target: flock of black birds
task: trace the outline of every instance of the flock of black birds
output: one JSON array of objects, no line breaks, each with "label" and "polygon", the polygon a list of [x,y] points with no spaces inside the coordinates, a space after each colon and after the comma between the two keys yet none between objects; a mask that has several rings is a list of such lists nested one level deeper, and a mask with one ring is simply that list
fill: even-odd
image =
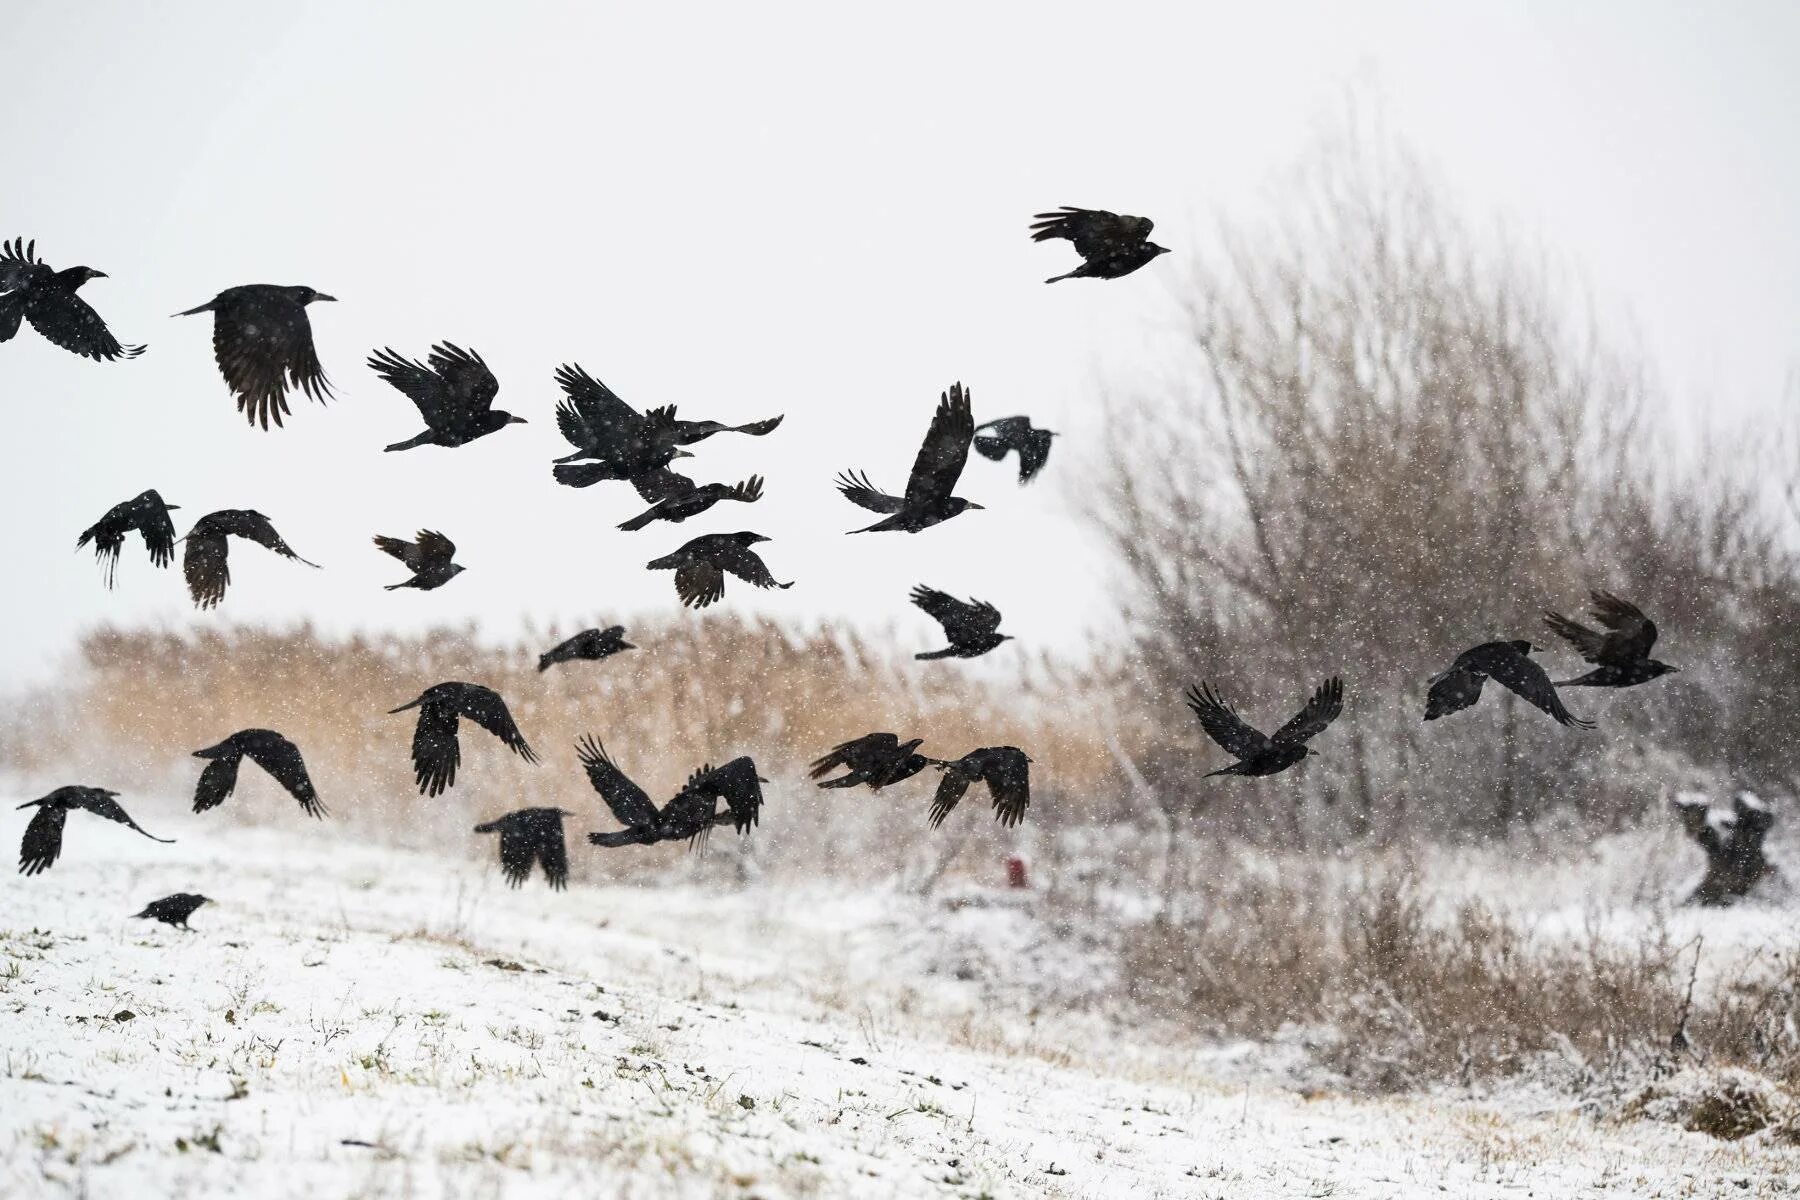
[{"label": "flock of black birds", "polygon": [[[739,425],[679,419],[673,406],[638,412],[577,364],[556,370],[558,430],[574,449],[551,464],[555,482],[578,489],[609,481],[629,484],[649,508],[619,527],[634,532],[660,520],[679,524],[723,502],[756,503],[764,490],[760,475],[735,484],[699,484],[671,468],[696,443],[723,432],[762,437],[779,427],[782,415]],[[1490,678],[1567,727],[1592,728],[1563,707],[1557,687],[1629,687],[1677,669],[1650,658],[1657,628],[1632,604],[1597,590],[1592,611],[1605,633],[1549,612],[1545,621],[1596,668],[1582,677],[1553,684],[1525,641],[1492,641],[1468,650],[1429,683],[1425,721],[1475,705]],[[281,427],[292,391],[323,402],[333,394],[314,347],[307,308],[335,298],[309,287],[256,284],[231,288],[178,316],[213,313],[215,361],[250,425]],[[855,532],[921,532],[981,506],[954,493],[971,451],[997,462],[1017,454],[1019,482],[1028,484],[1046,466],[1055,434],[1018,415],[976,425],[968,390],[958,382],[942,394],[902,493],[885,493],[859,471],[844,471],[835,482],[844,498],[882,519]],[[619,768],[597,739],[586,737],[575,748],[590,784],[623,828],[587,835],[591,844],[610,848],[675,840],[701,844],[718,824],[746,834],[759,822],[764,780],[749,756],[698,768],[661,808]],[[941,772],[928,820],[939,827],[975,782],[985,783],[999,824],[1017,826],[1030,806],[1030,757],[1014,746],[982,747],[948,760],[918,753],[923,741],[877,731],[839,745],[810,765],[820,788],[889,787],[931,768]],[[205,514],[178,539],[168,503],[153,488],[115,506],[78,537],[77,548],[92,544],[110,589],[127,535],[137,531],[154,566],[167,567],[183,541],[183,573],[197,608],[217,607],[229,584],[229,538],[247,540],[310,567],[260,511],[232,508]],[[427,429],[385,450],[462,446],[526,419],[494,408],[500,382],[479,354],[447,342],[433,346],[422,364],[385,347],[369,357],[368,367],[414,403]],[[105,273],[83,266],[56,271],[36,257],[35,241],[0,244],[0,343],[27,324],[62,349],[103,362],[136,358],[146,348],[122,345],[77,291]],[[439,682],[391,713],[418,710],[411,754],[419,792],[435,797],[454,785],[461,758],[459,725],[469,719],[527,762],[538,761],[499,693],[477,683]],[[1204,732],[1236,761],[1207,775],[1270,776],[1315,753],[1307,745],[1342,713],[1344,684],[1335,676],[1320,686],[1298,714],[1270,736],[1250,726],[1210,685],[1195,686],[1186,697]],[[1049,280],[1122,278],[1164,255],[1146,218],[1068,207],[1035,218],[1032,240],[1068,239],[1083,263]],[[326,817],[298,747],[275,730],[245,729],[194,755],[208,760],[195,789],[194,812],[206,812],[230,797],[246,756],[278,782],[310,817]],[[701,609],[722,599],[728,574],[761,589],[783,588],[754,548],[770,538],[744,531],[704,534],[646,565],[671,571],[682,604]],[[474,829],[499,835],[500,864],[510,885],[520,886],[536,863],[553,889],[566,886],[568,862],[562,808],[516,810]],[[67,813],[78,809],[128,826],[151,839],[104,788],[67,785],[21,807],[37,809],[22,838],[20,872],[35,876],[59,858]],[[1008,641],[995,606],[919,585],[910,600],[942,626],[948,647],[916,654],[917,659],[975,658]],[[373,543],[411,573],[386,589],[436,589],[463,572],[450,537],[424,529],[412,541],[377,535]],[[538,667],[603,659],[634,648],[618,625],[581,632],[542,654]],[[137,915],[182,927],[207,897],[185,893],[154,902]]]}]

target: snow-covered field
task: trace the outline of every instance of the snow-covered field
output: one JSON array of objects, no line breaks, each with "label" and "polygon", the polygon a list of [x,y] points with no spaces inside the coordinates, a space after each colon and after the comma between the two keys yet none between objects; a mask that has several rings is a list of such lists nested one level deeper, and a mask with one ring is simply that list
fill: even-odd
[{"label": "snow-covered field", "polygon": [[[63,862],[41,878],[7,877],[0,912],[0,1196],[683,1196],[1504,1197],[1790,1195],[1800,1174],[1800,1153],[1763,1142],[1728,1144],[1652,1121],[1602,1125],[1567,1112],[1516,1113],[1434,1100],[1369,1100],[1287,1091],[1228,1068],[1226,1053],[1139,1031],[1107,1000],[1110,964],[1013,893],[970,893],[936,898],[759,883],[746,888],[588,886],[508,892],[493,866],[359,845],[341,826],[219,832],[165,847],[75,813]],[[184,889],[214,896],[188,933],[126,918],[149,900]],[[15,840],[26,814],[6,814],[0,838]]]}]

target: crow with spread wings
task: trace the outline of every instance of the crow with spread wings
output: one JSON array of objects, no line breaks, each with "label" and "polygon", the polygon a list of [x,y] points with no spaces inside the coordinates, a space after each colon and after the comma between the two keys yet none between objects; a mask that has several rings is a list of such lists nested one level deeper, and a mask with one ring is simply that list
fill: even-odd
[{"label": "crow with spread wings", "polygon": [[173,561],[176,538],[174,526],[168,514],[180,506],[167,504],[156,490],[151,489],[112,507],[96,522],[79,535],[77,549],[92,543],[109,589],[114,585],[117,565],[128,533],[134,529],[139,533],[155,567],[166,567]]},{"label": "crow with spread wings", "polygon": [[218,744],[194,752],[194,756],[209,760],[196,786],[193,811],[204,812],[216,807],[234,792],[241,762],[246,756],[280,784],[299,804],[304,814],[321,819],[328,815],[315,790],[298,747],[281,733],[266,729],[248,729],[237,732]]},{"label": "crow with spread wings", "polygon": [[1567,728],[1592,729],[1593,723],[1573,716],[1563,705],[1546,671],[1529,657],[1536,647],[1526,640],[1488,642],[1460,653],[1450,668],[1430,679],[1424,720],[1431,721],[1474,705],[1481,697],[1485,681],[1491,678]]},{"label": "crow with spread wings", "polygon": [[526,423],[526,419],[492,407],[500,386],[496,376],[478,354],[446,342],[432,345],[426,363],[409,360],[387,347],[370,356],[367,365],[414,404],[428,428],[412,438],[385,446],[390,453],[429,444],[450,448],[460,447],[510,425]]},{"label": "crow with spread wings", "polygon": [[917,532],[951,519],[969,509],[979,510],[984,506],[952,494],[968,458],[975,428],[968,391],[958,382],[943,394],[915,461],[903,497],[883,493],[863,474],[845,471],[837,480],[838,489],[850,502],[870,511],[886,515],[886,519],[868,527],[850,532],[889,531]]},{"label": "crow with spread wings", "polygon": [[589,843],[605,847],[652,844],[678,839],[701,845],[715,825],[731,824],[739,834],[745,833],[757,823],[763,800],[760,784],[768,782],[758,775],[752,758],[739,757],[717,768],[707,765],[694,772],[678,794],[659,810],[642,787],[629,778],[613,761],[598,740],[588,735],[577,743],[577,753],[592,786],[625,829],[588,834]]},{"label": "crow with spread wings", "polygon": [[911,602],[940,624],[950,645],[944,649],[916,654],[915,659],[975,658],[995,648],[1012,637],[996,632],[1003,616],[994,605],[979,601],[963,601],[928,586],[919,585],[911,593]]},{"label": "crow with spread wings", "polygon": [[185,537],[183,572],[194,602],[201,610],[216,607],[223,599],[231,578],[228,559],[228,536],[252,541],[284,557],[315,568],[319,565],[302,558],[283,539],[266,516],[254,510],[219,510],[201,517]]},{"label": "crow with spread wings", "polygon": [[1316,753],[1305,744],[1326,729],[1342,713],[1343,691],[1341,680],[1334,676],[1321,685],[1300,712],[1273,735],[1265,735],[1245,722],[1227,702],[1205,684],[1190,688],[1185,699],[1209,737],[1239,761],[1205,775],[1267,776],[1282,772]]},{"label": "crow with spread wings", "polygon": [[1592,591],[1592,616],[1608,631],[1602,633],[1551,611],[1544,618],[1553,631],[1571,643],[1596,669],[1574,679],[1557,681],[1555,686],[1628,687],[1645,683],[1669,673],[1676,673],[1681,669],[1648,657],[1658,638],[1658,626],[1634,605],[1606,591]]},{"label": "crow with spread wings", "polygon": [[289,389],[298,389],[322,404],[333,395],[315,348],[307,307],[315,302],[336,300],[310,287],[258,284],[229,288],[207,303],[174,315],[179,316],[214,313],[214,350],[218,367],[249,423],[267,430],[271,421],[278,427],[290,412],[287,401]]},{"label": "crow with spread wings", "polygon": [[146,347],[121,345],[95,310],[76,293],[89,280],[106,277],[106,273],[83,265],[56,271],[35,256],[35,240],[28,244],[20,237],[0,246],[0,343],[15,337],[22,323],[27,323],[48,341],[69,352],[98,361],[113,361],[138,357]]},{"label": "crow with spread wings", "polygon": [[1037,214],[1031,227],[1033,240],[1067,239],[1085,261],[1070,272],[1047,279],[1046,284],[1072,278],[1118,279],[1143,267],[1169,250],[1148,240],[1154,224],[1149,218],[1064,206],[1058,212]]},{"label": "crow with spread wings", "polygon": [[415,700],[390,711],[390,715],[416,708],[420,710],[412,745],[412,756],[417,784],[422,795],[437,796],[454,784],[460,760],[459,718],[468,718],[490,733],[525,761],[535,763],[537,758],[520,731],[500,694],[482,685],[453,681],[431,686]]}]

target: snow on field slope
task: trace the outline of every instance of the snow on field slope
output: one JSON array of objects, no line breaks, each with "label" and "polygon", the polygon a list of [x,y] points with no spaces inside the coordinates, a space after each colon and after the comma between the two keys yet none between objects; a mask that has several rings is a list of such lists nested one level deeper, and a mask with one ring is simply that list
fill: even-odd
[{"label": "snow on field slope", "polygon": [[[1767,1147],[1732,1146],[1662,1125],[1596,1126],[1573,1117],[1508,1118],[1439,1103],[1313,1098],[1210,1078],[1211,1054],[1147,1042],[1105,1009],[1108,963],[1051,936],[1024,901],[953,905],[869,890],[582,887],[508,892],[492,867],[358,845],[341,825],[290,832],[231,830],[162,847],[76,813],[63,863],[36,880],[9,876],[0,894],[0,1196],[666,1196],[1493,1197],[1782,1195],[1800,1160]],[[189,934],[125,918],[149,900],[182,889],[215,896]],[[1093,1000],[1074,1014],[1036,999]],[[0,837],[15,839],[24,821],[7,819]]]}]

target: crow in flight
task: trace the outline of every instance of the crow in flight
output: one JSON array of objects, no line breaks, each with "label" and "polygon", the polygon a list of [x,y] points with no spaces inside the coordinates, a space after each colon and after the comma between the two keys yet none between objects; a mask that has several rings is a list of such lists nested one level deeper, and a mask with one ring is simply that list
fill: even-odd
[{"label": "crow in flight", "polygon": [[107,277],[105,273],[83,265],[56,271],[35,256],[35,242],[17,238],[0,246],[0,342],[9,341],[25,320],[48,341],[78,355],[100,361],[136,358],[146,347],[121,345],[94,309],[76,294],[90,279]]},{"label": "crow in flight", "polygon": [[189,930],[188,919],[202,906],[213,902],[203,895],[188,893],[179,893],[151,902],[141,912],[134,914],[133,919],[153,919],[180,929]]},{"label": "crow in flight", "polygon": [[649,562],[646,567],[653,570],[674,569],[677,594],[685,606],[702,609],[721,599],[724,593],[724,575],[728,572],[761,589],[790,588],[794,584],[777,582],[760,557],[749,547],[771,539],[748,531],[726,534],[710,534],[692,539],[674,552]]},{"label": "crow in flight", "polygon": [[[662,472],[674,459],[693,455],[679,448],[672,407],[640,414],[578,365],[563,364],[554,377],[565,394],[556,411],[559,430],[575,450],[557,460],[552,472],[557,481],[573,488],[610,480],[633,481]],[[691,482],[671,473],[672,479],[652,488],[658,493],[644,496],[648,500],[660,499],[667,490],[693,486]]]},{"label": "crow in flight", "polygon": [[1556,682],[1556,686],[1631,687],[1681,669],[1648,657],[1658,637],[1657,626],[1634,605],[1606,591],[1592,591],[1592,616],[1610,632],[1602,633],[1553,612],[1546,613],[1545,622],[1558,634],[1571,643],[1596,669],[1579,678]]},{"label": "crow in flight", "polygon": [[[875,791],[916,775],[934,761],[915,752],[924,739],[915,738],[903,743],[894,733],[877,732],[837,745],[829,753],[810,763],[809,777],[818,781],[819,788],[848,788],[865,784]],[[848,773],[829,779],[823,778],[840,767],[846,769]]]},{"label": "crow in flight", "polygon": [[321,819],[329,814],[318,798],[298,747],[280,733],[266,729],[245,729],[214,745],[195,752],[194,756],[210,760],[200,776],[195,792],[193,812],[204,812],[216,807],[234,792],[241,760],[246,756],[272,777],[296,800],[307,815]]},{"label": "crow in flight", "polygon": [[1032,237],[1035,242],[1059,238],[1070,240],[1084,261],[1073,271],[1047,279],[1046,283],[1080,277],[1110,279],[1123,277],[1146,265],[1169,250],[1147,240],[1154,227],[1151,219],[1064,206],[1058,212],[1036,214]]},{"label": "crow in flight", "polygon": [[432,686],[413,701],[390,711],[390,715],[418,707],[420,711],[411,749],[417,784],[422,795],[437,796],[453,785],[460,760],[458,717],[467,717],[492,734],[516,754],[532,764],[538,761],[513,719],[502,697],[483,685],[452,681]]},{"label": "crow in flight", "polygon": [[322,404],[333,395],[316,352],[306,307],[316,301],[336,301],[310,287],[255,284],[230,288],[203,305],[175,314],[180,317],[211,311],[214,315],[214,350],[219,369],[248,421],[267,430],[271,419],[278,428],[288,413],[287,392],[296,387]]},{"label": "crow in flight", "polygon": [[319,565],[302,558],[283,540],[267,517],[257,511],[228,509],[210,513],[200,518],[185,537],[184,574],[192,597],[197,607],[204,609],[216,607],[223,599],[230,580],[227,537],[234,536],[251,540],[280,555],[314,568]]},{"label": "crow in flight", "polygon": [[855,532],[900,530],[914,533],[950,519],[968,509],[980,509],[984,506],[951,494],[966,463],[975,428],[967,390],[958,382],[943,394],[923,444],[917,454],[904,497],[888,495],[875,488],[865,475],[849,472],[841,474],[836,483],[842,495],[861,508],[889,515],[887,519]]},{"label": "crow in flight", "polygon": [[956,760],[934,763],[944,772],[930,810],[930,826],[936,829],[957,805],[971,784],[979,780],[987,783],[997,820],[1004,827],[1016,826],[1022,821],[1029,804],[1029,758],[1019,749],[1009,746],[979,748]]},{"label": "crow in flight", "polygon": [[997,647],[1012,636],[998,634],[997,629],[1002,619],[1000,611],[989,603],[977,601],[965,602],[921,584],[911,592],[911,601],[940,624],[951,644],[947,649],[915,654],[915,659],[970,658],[977,657]]},{"label": "crow in flight", "polygon": [[526,419],[491,407],[499,388],[497,377],[478,354],[446,342],[432,346],[425,364],[409,360],[387,347],[369,357],[368,366],[415,404],[428,429],[406,440],[385,446],[385,452],[400,451],[428,444],[451,448],[462,446],[511,424],[527,423]]},{"label": "crow in flight", "polygon": [[180,506],[165,503],[155,489],[149,489],[130,500],[118,503],[78,537],[77,549],[93,542],[97,559],[103,567],[105,583],[110,590],[114,585],[116,570],[127,533],[135,529],[141,536],[153,564],[158,567],[167,567],[174,558],[175,528],[168,514]]},{"label": "crow in flight", "polygon": [[540,656],[538,668],[540,672],[557,663],[579,660],[597,661],[623,651],[637,648],[624,640],[625,629],[621,624],[603,629],[589,629],[575,635]]},{"label": "crow in flight", "polygon": [[752,436],[763,436],[773,431],[783,422],[784,415],[734,426],[710,420],[696,421],[679,420],[674,406],[667,406],[663,409],[652,410],[651,417],[664,414],[673,431],[672,438],[677,445],[689,445],[702,441],[718,433],[736,433]]},{"label": "crow in flight", "polygon": [[444,585],[466,569],[452,561],[456,550],[455,544],[440,532],[421,530],[416,535],[416,543],[378,534],[372,540],[377,548],[399,560],[413,573],[409,579],[400,583],[384,586],[384,590],[395,590],[408,587],[420,590],[433,590]]},{"label": "crow in flight", "polygon": [[547,882],[553,890],[563,890],[567,886],[569,866],[562,818],[574,814],[559,808],[535,807],[514,811],[496,820],[473,827],[476,833],[500,833],[499,849],[502,868],[510,888],[519,888],[528,878],[534,861],[541,865]]},{"label": "crow in flight", "polygon": [[1304,744],[1327,728],[1341,713],[1343,701],[1342,681],[1334,676],[1321,685],[1299,713],[1270,737],[1245,723],[1231,706],[1204,684],[1190,688],[1185,699],[1210,738],[1240,761],[1228,767],[1208,773],[1204,778],[1221,775],[1262,776],[1277,774],[1315,753]]},{"label": "crow in flight", "polygon": [[127,826],[151,840],[168,844],[174,840],[155,837],[136,824],[114,798],[119,794],[105,789],[75,785],[61,787],[39,799],[20,805],[20,809],[35,807],[39,810],[29,822],[22,839],[19,872],[30,877],[51,867],[61,855],[64,826],[68,812],[79,809]]},{"label": "crow in flight", "polygon": [[1431,678],[1424,720],[1431,721],[1474,705],[1481,696],[1485,680],[1490,678],[1513,692],[1564,726],[1585,729],[1594,728],[1593,723],[1573,716],[1564,706],[1545,670],[1529,657],[1535,648],[1528,640],[1486,642],[1461,653],[1449,669]]},{"label": "crow in flight", "polygon": [[[654,501],[650,509],[618,526],[622,531],[636,531],[659,519],[677,523],[706,511],[720,501],[731,500],[750,503],[762,497],[763,481],[760,476],[752,476],[747,480],[734,485],[715,483],[698,486],[691,485],[685,490],[674,490]],[[667,472],[678,480],[684,477]]]},{"label": "crow in flight", "polygon": [[1052,439],[1058,435],[1054,431],[1032,427],[1028,416],[1013,416],[983,423],[977,429],[973,444],[976,451],[991,461],[1003,461],[1009,452],[1017,452],[1019,459],[1019,483],[1029,483],[1045,466],[1050,452]]},{"label": "crow in flight", "polygon": [[[578,756],[594,789],[625,829],[617,831],[588,833],[589,843],[602,846],[648,845],[671,840],[703,842],[715,824],[732,823],[741,833],[754,823],[761,804],[760,780],[749,758],[740,758],[716,770],[706,766],[695,773],[677,795],[659,810],[644,790],[620,770],[597,740],[588,735],[577,743]],[[728,803],[724,813],[717,810],[721,797]]]}]

